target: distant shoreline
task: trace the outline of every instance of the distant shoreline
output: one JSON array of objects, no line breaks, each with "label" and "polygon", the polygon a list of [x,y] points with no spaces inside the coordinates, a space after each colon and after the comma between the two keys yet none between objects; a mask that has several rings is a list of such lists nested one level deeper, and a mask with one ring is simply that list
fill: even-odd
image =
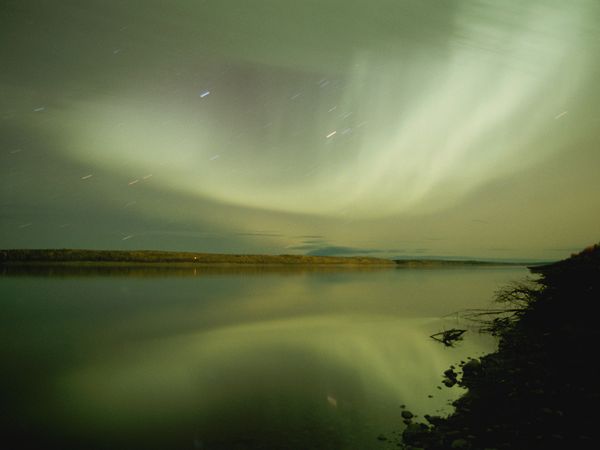
[{"label": "distant shoreline", "polygon": [[334,265],[387,266],[393,267],[395,263],[389,259],[366,257],[311,256],[301,255],[255,255],[179,252],[145,250],[125,251],[99,250],[53,249],[12,249],[10,250],[0,250],[0,265],[59,265],[144,266],[182,266],[212,265],[227,266],[252,265],[323,265],[330,266]]},{"label": "distant shoreline", "polygon": [[546,263],[537,262],[516,262],[469,260],[419,259],[390,259],[362,256],[330,256],[230,254],[141,250],[128,251],[118,250],[54,249],[0,249],[0,265],[36,265],[76,266],[151,267],[192,267],[206,265],[227,267],[252,266],[376,266],[404,268],[441,268],[483,266],[538,266]]},{"label": "distant shoreline", "polygon": [[548,262],[538,262],[534,261],[530,262],[512,261],[490,261],[478,260],[426,259],[410,259],[402,260],[396,259],[394,261],[398,267],[405,268],[439,268],[483,266],[515,266],[532,267],[541,266],[549,264]]}]

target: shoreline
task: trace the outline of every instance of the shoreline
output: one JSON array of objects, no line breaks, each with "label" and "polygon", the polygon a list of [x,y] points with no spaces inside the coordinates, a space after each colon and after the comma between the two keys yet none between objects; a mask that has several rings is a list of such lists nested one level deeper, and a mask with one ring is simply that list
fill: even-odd
[{"label": "shoreline", "polygon": [[143,250],[126,251],[122,250],[53,249],[0,249],[0,266],[36,266],[47,265],[64,266],[133,267],[192,267],[211,266],[228,267],[251,266],[307,266],[322,267],[337,266],[386,267],[402,269],[434,269],[447,268],[515,266],[528,267],[535,267],[545,263],[520,261],[502,261],[447,259],[396,259],[365,256],[333,256],[246,254],[232,254]]},{"label": "shoreline", "polygon": [[449,387],[457,385],[467,389],[466,393],[452,404],[456,410],[446,417],[424,415],[425,421],[413,420],[412,414],[404,414],[406,427],[398,444],[401,448],[431,450],[466,449],[544,449],[595,448],[600,440],[594,431],[599,417],[597,403],[600,398],[600,370],[592,362],[600,335],[594,314],[588,312],[592,302],[596,301],[600,286],[600,245],[595,245],[563,261],[529,269],[541,278],[531,284],[521,283],[509,286],[498,294],[497,301],[506,303],[512,316],[494,316],[483,323],[486,332],[499,337],[499,350],[480,358],[462,361],[444,372],[443,384]]},{"label": "shoreline", "polygon": [[349,257],[324,256],[288,255],[258,255],[182,252],[143,250],[126,251],[118,250],[52,249],[14,249],[10,250],[0,250],[0,265],[33,265],[37,264],[56,265],[71,265],[130,266],[134,265],[151,267],[159,265],[168,266],[181,265],[196,266],[217,265],[224,266],[257,265],[313,265],[330,266],[336,265],[377,266],[394,266],[394,262],[389,259],[357,256]]}]

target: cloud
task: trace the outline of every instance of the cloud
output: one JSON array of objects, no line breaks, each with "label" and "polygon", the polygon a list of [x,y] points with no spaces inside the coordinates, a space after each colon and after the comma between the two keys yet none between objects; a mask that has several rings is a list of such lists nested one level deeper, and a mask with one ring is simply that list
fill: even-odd
[{"label": "cloud", "polygon": [[295,238],[300,239],[308,239],[323,240],[325,236],[321,235],[298,235],[300,236],[295,236]]},{"label": "cloud", "polygon": [[284,236],[280,233],[272,232],[239,232],[234,234],[241,236],[256,237],[280,237]]},{"label": "cloud", "polygon": [[352,247],[336,246],[327,246],[314,249],[306,253],[307,255],[312,256],[334,256],[357,255],[355,256],[364,255],[369,255],[374,254],[387,253],[387,251],[379,249],[369,249]]}]

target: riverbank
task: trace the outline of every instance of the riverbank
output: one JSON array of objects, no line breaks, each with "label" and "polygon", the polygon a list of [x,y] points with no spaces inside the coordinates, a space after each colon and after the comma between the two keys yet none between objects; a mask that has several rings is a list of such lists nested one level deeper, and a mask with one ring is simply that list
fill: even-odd
[{"label": "riverbank", "polygon": [[453,268],[476,267],[516,266],[522,266],[531,267],[545,264],[543,262],[535,261],[504,261],[482,260],[475,260],[435,259],[396,259],[395,262],[398,268],[421,269],[428,269]]},{"label": "riverbank", "polygon": [[9,250],[0,250],[0,264],[89,264],[117,264],[121,265],[132,264],[191,264],[195,265],[204,264],[216,265],[220,264],[237,265],[357,265],[380,266],[395,266],[394,261],[388,259],[358,256],[346,257],[324,256],[286,255],[255,255],[178,252],[144,250],[126,251],[104,250],[64,249],[13,249]]},{"label": "riverbank", "polygon": [[597,316],[591,311],[600,298],[600,246],[596,245],[564,261],[530,269],[541,277],[534,286],[520,284],[508,288],[499,294],[499,299],[507,304],[510,313],[487,322],[486,329],[500,337],[498,351],[484,357],[461,362],[456,369],[451,368],[444,373],[448,386],[457,383],[468,389],[467,393],[453,403],[457,410],[448,417],[426,416],[423,423],[409,417],[400,445],[408,449],[422,448],[428,450],[459,449],[553,449],[596,448],[600,439],[597,434],[600,370],[595,362],[600,335]]},{"label": "riverbank", "polygon": [[404,269],[434,269],[457,268],[480,266],[486,267],[503,266],[530,266],[542,264],[539,262],[436,259],[392,259],[362,256],[325,256],[293,255],[229,254],[140,250],[128,251],[112,250],[60,249],[0,249],[0,267],[25,265],[31,267],[37,266],[87,267],[111,268],[116,267],[128,268],[133,266],[151,268],[161,266],[165,268],[192,268],[200,265],[241,267],[246,266],[374,266],[394,267]]}]

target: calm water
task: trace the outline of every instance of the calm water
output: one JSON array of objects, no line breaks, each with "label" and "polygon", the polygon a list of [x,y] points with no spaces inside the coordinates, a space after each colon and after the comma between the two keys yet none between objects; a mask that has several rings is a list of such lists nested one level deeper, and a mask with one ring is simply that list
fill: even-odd
[{"label": "calm water", "polygon": [[488,306],[497,287],[528,274],[525,268],[469,268],[459,269],[312,270],[184,271],[169,273],[69,273],[5,274],[0,277],[0,334],[3,440],[14,435],[20,448],[151,449],[363,449],[396,448],[394,443],[378,441],[380,433],[390,437],[402,429],[400,404],[405,404],[417,415],[447,407],[448,400],[461,392],[458,388],[438,390],[442,373],[450,364],[494,349],[493,339],[471,332],[457,348],[447,348],[427,337],[432,333],[457,325],[453,311]]}]

